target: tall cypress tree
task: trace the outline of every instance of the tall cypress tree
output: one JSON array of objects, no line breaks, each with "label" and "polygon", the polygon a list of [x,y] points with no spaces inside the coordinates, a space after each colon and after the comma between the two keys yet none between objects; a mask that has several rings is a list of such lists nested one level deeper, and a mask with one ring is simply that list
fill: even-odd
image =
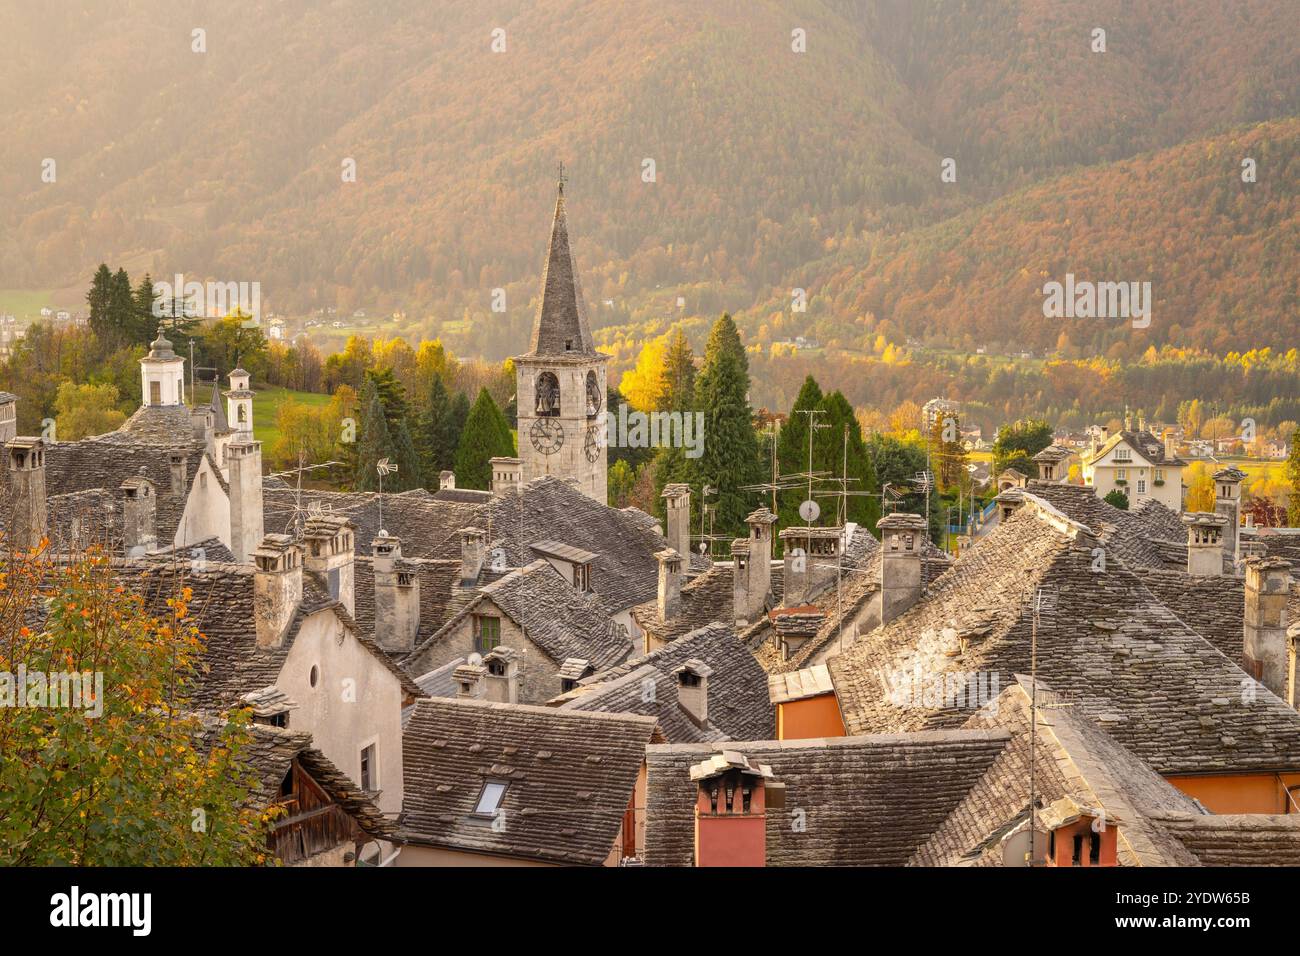
[{"label": "tall cypress tree", "polygon": [[458,487],[487,490],[491,484],[491,472],[490,459],[494,457],[512,457],[515,452],[514,442],[507,422],[486,388],[481,388],[464,426],[454,461],[454,469]]},{"label": "tall cypress tree", "polygon": [[744,532],[744,518],[760,501],[755,494],[740,490],[742,486],[762,481],[765,473],[759,459],[758,444],[748,400],[749,380],[743,360],[743,349],[730,316],[725,314],[715,323],[711,333],[704,364],[697,378],[695,406],[703,415],[704,426],[702,455],[694,459],[685,459],[689,482],[697,492],[706,484],[717,491],[700,503],[716,505],[713,532],[720,535],[738,535]]}]

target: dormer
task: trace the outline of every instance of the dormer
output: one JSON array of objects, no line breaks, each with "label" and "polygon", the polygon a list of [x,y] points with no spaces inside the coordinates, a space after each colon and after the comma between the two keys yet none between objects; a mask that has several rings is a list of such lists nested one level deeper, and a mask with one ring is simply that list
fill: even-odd
[{"label": "dormer", "polygon": [[708,680],[713,670],[704,661],[692,657],[672,672],[676,685],[679,706],[697,726],[704,727],[708,720]]},{"label": "dormer", "polygon": [[594,553],[556,541],[548,540],[535,543],[529,547],[534,552],[545,559],[579,592],[586,593],[591,591],[591,566],[598,556]]}]

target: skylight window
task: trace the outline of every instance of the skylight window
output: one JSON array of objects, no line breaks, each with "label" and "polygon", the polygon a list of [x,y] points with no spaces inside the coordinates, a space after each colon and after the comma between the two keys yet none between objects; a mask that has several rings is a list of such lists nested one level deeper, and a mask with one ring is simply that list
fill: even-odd
[{"label": "skylight window", "polygon": [[479,796],[473,815],[479,817],[494,818],[502,801],[507,788],[507,783],[487,780]]}]

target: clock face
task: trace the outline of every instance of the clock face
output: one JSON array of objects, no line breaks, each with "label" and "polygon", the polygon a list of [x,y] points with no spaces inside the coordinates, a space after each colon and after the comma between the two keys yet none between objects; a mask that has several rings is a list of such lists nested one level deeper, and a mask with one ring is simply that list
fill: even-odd
[{"label": "clock face", "polygon": [[534,448],[539,452],[545,455],[550,455],[560,450],[564,443],[564,435],[563,426],[553,418],[540,418],[535,420],[529,431],[530,440]]},{"label": "clock face", "polygon": [[594,463],[600,455],[603,444],[603,435],[602,437],[600,426],[595,425],[587,427],[584,444],[584,452],[588,461]]}]

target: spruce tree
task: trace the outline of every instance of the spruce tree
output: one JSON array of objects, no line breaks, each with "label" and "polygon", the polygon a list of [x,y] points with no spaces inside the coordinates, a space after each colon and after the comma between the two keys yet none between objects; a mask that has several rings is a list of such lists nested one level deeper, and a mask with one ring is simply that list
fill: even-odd
[{"label": "spruce tree", "polygon": [[455,448],[455,437],[451,432],[451,402],[441,376],[433,374],[425,405],[419,417],[416,439],[421,465],[421,477],[424,488],[437,491],[440,472],[451,467]]},{"label": "spruce tree", "polygon": [[106,264],[101,263],[93,277],[91,287],[86,297],[89,308],[89,326],[107,350],[113,338],[109,323],[109,305],[112,288],[113,276]]},{"label": "spruce tree", "polygon": [[454,462],[454,469],[458,487],[488,490],[491,484],[491,472],[490,459],[494,457],[512,457],[515,453],[514,442],[507,422],[486,388],[481,388],[478,397],[470,411],[461,435]]},{"label": "spruce tree", "polygon": [[142,337],[137,334],[136,303],[129,276],[124,269],[120,269],[113,275],[109,290],[107,313],[107,323],[110,337],[115,347],[137,345],[143,340],[146,344],[153,336]]},{"label": "spruce tree", "polygon": [[[393,457],[393,443],[380,393],[371,377],[367,376],[362,389],[360,404],[362,414],[358,427],[352,484],[354,489],[360,491],[377,490],[379,486],[377,464],[380,459]],[[391,480],[387,487],[394,488]]]}]

